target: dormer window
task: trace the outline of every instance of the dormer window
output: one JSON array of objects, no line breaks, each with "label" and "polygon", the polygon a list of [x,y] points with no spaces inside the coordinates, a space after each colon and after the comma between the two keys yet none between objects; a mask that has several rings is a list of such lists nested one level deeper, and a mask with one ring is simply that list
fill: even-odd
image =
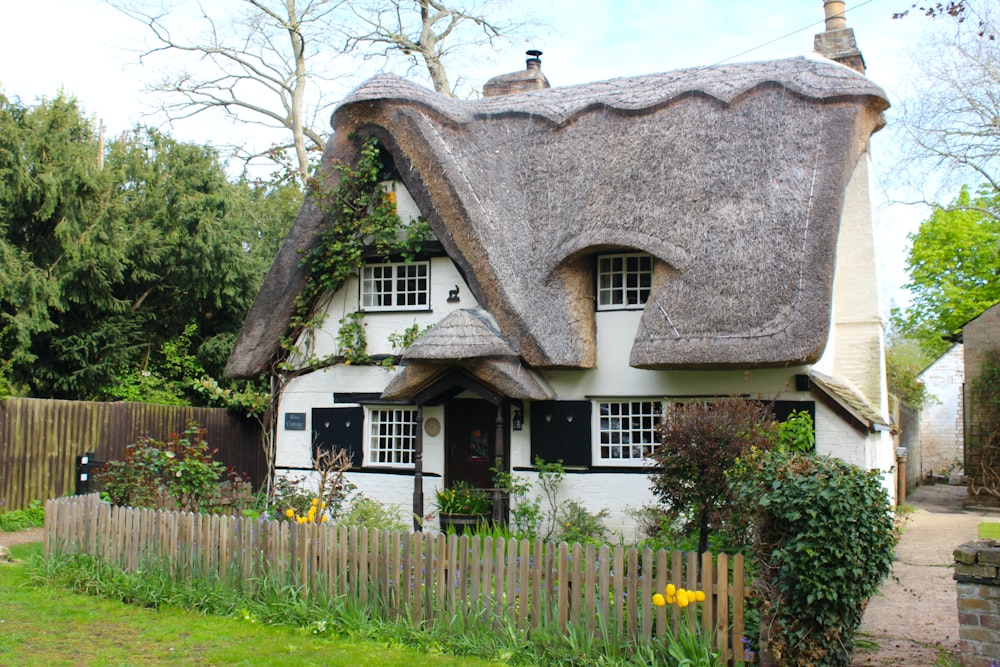
[{"label": "dormer window", "polygon": [[622,253],[624,254],[600,255],[597,259],[597,310],[641,309],[648,299],[651,289],[653,266],[653,256],[643,253]]},{"label": "dormer window", "polygon": [[429,310],[430,263],[425,260],[407,263],[389,263],[367,264],[362,268],[361,291],[362,308],[367,311],[406,310]]}]

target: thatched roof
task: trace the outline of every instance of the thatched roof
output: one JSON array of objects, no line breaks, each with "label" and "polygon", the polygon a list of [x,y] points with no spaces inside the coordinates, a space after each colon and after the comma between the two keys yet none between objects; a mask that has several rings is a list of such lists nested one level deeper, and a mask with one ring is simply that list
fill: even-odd
[{"label": "thatched roof", "polygon": [[432,329],[419,337],[403,354],[403,358],[408,361],[444,361],[448,362],[466,359],[486,357],[518,357],[517,353],[503,337],[492,318],[483,310],[460,309],[452,312],[435,325]]},{"label": "thatched roof", "polygon": [[[549,400],[555,398],[554,394],[540,378],[517,358],[503,357],[492,357],[461,360],[453,364],[418,362],[409,363],[393,376],[382,394],[382,399],[414,399],[424,394],[421,402],[438,397],[444,391],[456,392],[461,389],[461,384],[447,377],[458,371],[486,387],[498,395],[515,399],[538,400]],[[436,383],[443,386],[439,391],[433,388]]]},{"label": "thatched roof", "polygon": [[[470,101],[444,97],[389,74],[376,76],[348,97],[333,114],[334,133],[323,160],[352,159],[358,138],[374,133],[392,155],[407,187],[482,306],[495,318],[501,334],[533,368],[587,368],[595,363],[593,254],[619,248],[645,251],[657,258],[653,289],[631,352],[631,365],[646,368],[708,368],[796,364],[817,359],[827,341],[837,234],[846,184],[887,104],[883,92],[859,73],[818,57],[692,69]],[[324,220],[307,204],[282,248],[250,314],[227,370],[230,375],[251,376],[263,370],[276,349],[304,276],[297,261]]]}]

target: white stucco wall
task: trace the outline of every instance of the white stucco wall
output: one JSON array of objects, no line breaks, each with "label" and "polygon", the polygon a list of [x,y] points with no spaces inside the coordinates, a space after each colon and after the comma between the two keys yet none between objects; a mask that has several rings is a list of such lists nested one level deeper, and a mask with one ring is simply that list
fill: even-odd
[{"label": "white stucco wall", "polygon": [[921,408],[920,423],[921,478],[930,473],[944,475],[956,465],[961,470],[964,452],[964,421],[962,395],[964,376],[964,346],[956,343],[918,376],[933,399]]}]

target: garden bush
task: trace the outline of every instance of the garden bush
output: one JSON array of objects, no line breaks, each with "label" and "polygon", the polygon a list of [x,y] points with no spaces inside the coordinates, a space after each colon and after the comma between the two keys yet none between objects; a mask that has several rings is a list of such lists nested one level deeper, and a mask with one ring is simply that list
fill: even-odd
[{"label": "garden bush", "polygon": [[778,666],[849,666],[855,635],[867,601],[875,594],[890,571],[895,544],[893,517],[877,471],[864,471],[838,459],[777,451],[753,453],[734,479],[739,499],[748,506],[758,507],[754,521],[756,535],[754,553],[758,576],[755,583],[762,601],[761,622],[769,631],[769,648]]},{"label": "garden bush", "polygon": [[44,524],[44,507],[41,501],[33,499],[27,508],[16,510],[12,510],[0,511],[0,531],[7,532],[14,532],[37,527],[42,527]]},{"label": "garden bush", "polygon": [[172,433],[166,441],[159,441],[147,436],[140,437],[137,442],[126,447],[124,460],[107,462],[97,473],[96,477],[108,499],[116,505],[146,508],[173,509],[196,511],[218,509],[223,506],[237,510],[241,499],[249,499],[249,480],[247,476],[228,470],[224,464],[214,459],[215,450],[210,450],[205,438],[206,431],[191,421],[183,434]]}]

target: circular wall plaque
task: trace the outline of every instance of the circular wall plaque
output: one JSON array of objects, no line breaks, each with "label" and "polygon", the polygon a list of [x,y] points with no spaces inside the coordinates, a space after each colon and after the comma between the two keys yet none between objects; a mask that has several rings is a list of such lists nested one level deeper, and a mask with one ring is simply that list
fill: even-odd
[{"label": "circular wall plaque", "polygon": [[424,422],[424,430],[429,436],[434,437],[438,435],[441,430],[441,426],[440,422],[437,418],[431,417]]}]

